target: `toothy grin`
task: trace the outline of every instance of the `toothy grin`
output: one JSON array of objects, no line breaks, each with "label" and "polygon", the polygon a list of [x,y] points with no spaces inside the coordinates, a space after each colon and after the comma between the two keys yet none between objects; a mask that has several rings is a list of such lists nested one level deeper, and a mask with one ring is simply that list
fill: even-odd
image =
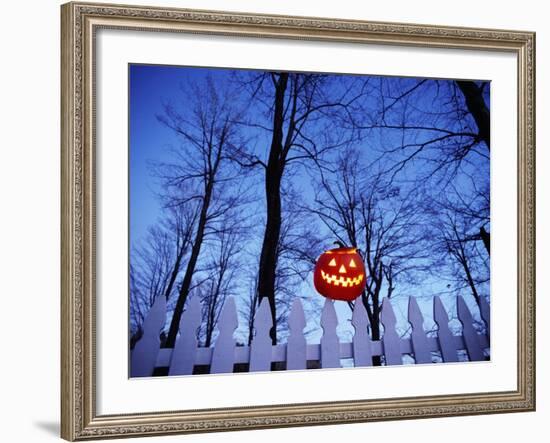
[{"label": "toothy grin", "polygon": [[335,286],[350,287],[360,285],[363,280],[364,276],[365,275],[361,274],[357,277],[353,278],[341,276],[334,275],[330,275],[321,270],[321,274],[324,281]]}]

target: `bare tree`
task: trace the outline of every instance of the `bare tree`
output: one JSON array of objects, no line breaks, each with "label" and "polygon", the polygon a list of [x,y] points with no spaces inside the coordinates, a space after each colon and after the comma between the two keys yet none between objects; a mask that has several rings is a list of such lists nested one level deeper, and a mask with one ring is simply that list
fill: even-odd
[{"label": "bare tree", "polygon": [[[227,77],[204,80],[196,87],[185,86],[182,106],[167,104],[158,119],[181,141],[168,160],[157,161],[153,169],[162,186],[161,203],[167,219],[151,231],[149,244],[133,252],[130,280],[131,296],[138,306],[131,314],[135,333],[156,296],[163,295],[169,300],[170,326],[164,346],[173,347],[188,296],[200,297],[203,304],[203,323],[200,333],[201,342],[208,346],[215,340],[216,323],[226,297],[250,291],[250,298],[237,305],[248,323],[242,342],[252,340],[256,308],[263,299],[268,299],[274,325],[270,333],[273,345],[284,339],[287,317],[293,297],[304,297],[302,290],[322,249],[334,241],[361,249],[368,273],[367,286],[361,298],[370,320],[372,339],[380,339],[380,314],[383,298],[404,294],[427,275],[444,274],[453,280],[453,290],[468,287],[477,301],[486,292],[490,243],[488,163],[490,151],[488,84],[483,82],[369,78],[281,72],[247,72],[234,84]],[[309,175],[313,185],[304,190],[294,186],[294,177],[305,178]],[[251,205],[247,194],[258,190],[265,206]],[[239,242],[243,229],[249,231],[251,242]]]},{"label": "bare tree", "polygon": [[212,343],[218,319],[226,299],[231,295],[235,295],[237,290],[242,288],[240,280],[244,266],[237,254],[244,240],[243,232],[238,219],[232,218],[225,221],[215,235],[210,248],[210,256],[207,260],[207,271],[208,277],[197,291],[201,298],[203,310],[202,315],[203,319],[199,335],[205,347],[209,347]]},{"label": "bare tree", "polygon": [[[380,168],[387,175],[389,183],[406,184],[414,186],[422,186],[429,191],[426,198],[438,206],[447,204],[446,196],[450,191],[461,197],[452,202],[456,211],[470,211],[469,240],[479,241],[490,254],[489,205],[490,115],[489,102],[489,83],[482,81],[448,81],[425,79],[398,79],[380,77],[378,81],[378,87],[368,96],[352,105],[353,112],[344,115],[350,126],[360,131],[362,138],[373,145],[373,151],[379,154],[370,165]],[[471,206],[473,199],[477,203]]]},{"label": "bare tree", "polygon": [[417,174],[420,180],[434,179],[443,185],[451,180],[459,173],[459,167],[472,160],[481,159],[488,160],[490,151],[490,133],[488,99],[489,90],[487,82],[459,81],[454,82],[428,79],[400,79],[379,77],[379,87],[363,100],[354,103],[351,112],[345,114],[349,126],[360,131],[362,138],[369,140],[378,140],[380,155],[384,157],[387,172],[394,178],[405,173],[408,166],[415,168],[421,163],[424,170],[424,174]]},{"label": "bare tree", "polygon": [[[433,267],[438,272],[443,272],[449,280],[449,288],[458,294],[463,294],[464,290],[468,289],[477,305],[480,305],[480,298],[487,295],[490,276],[489,253],[484,242],[480,244],[478,231],[471,217],[480,218],[481,211],[474,211],[470,214],[457,205],[451,206],[438,206],[441,214],[437,225],[439,230],[438,241],[434,246],[434,250],[440,254],[443,266]],[[481,229],[485,229],[482,224]]]},{"label": "bare tree", "polygon": [[[282,219],[280,236],[276,252],[278,263],[276,270],[275,286],[276,298],[276,325],[278,341],[284,341],[288,332],[288,317],[294,299],[300,298],[308,317],[321,311],[319,306],[311,301],[311,294],[303,292],[304,282],[310,279],[318,254],[322,247],[322,240],[319,235],[316,221],[309,212],[300,208],[298,192],[288,187],[282,190],[284,205],[282,209]],[[248,343],[252,340],[254,328],[254,319],[260,301],[256,287],[257,280],[251,277],[252,287],[248,298],[244,302],[242,313],[248,324]]]},{"label": "bare tree", "polygon": [[169,104],[165,105],[163,114],[158,117],[159,121],[174,131],[181,141],[181,145],[174,153],[174,162],[158,164],[156,168],[157,175],[161,178],[165,191],[166,206],[179,206],[197,203],[198,214],[191,241],[191,249],[179,287],[177,298],[165,344],[166,347],[173,347],[178,333],[180,320],[188,296],[192,287],[192,281],[205,237],[217,230],[216,225],[230,209],[234,208],[239,199],[238,195],[224,195],[228,184],[237,178],[238,174],[228,161],[226,154],[231,146],[239,146],[241,140],[234,122],[238,114],[230,89],[215,86],[213,80],[208,80],[205,85],[193,88],[187,96],[181,111]]},{"label": "bare tree", "polygon": [[477,139],[484,142],[488,150],[490,150],[490,112],[486,102],[485,89],[489,86],[488,82],[460,81],[456,81],[456,84],[463,94],[466,106],[477,126]]},{"label": "bare tree", "polygon": [[257,75],[248,84],[253,98],[267,107],[270,120],[268,124],[246,122],[247,125],[266,130],[269,134],[269,148],[266,158],[247,152],[235,152],[234,158],[242,165],[248,167],[261,167],[264,173],[266,212],[265,227],[260,255],[257,283],[258,301],[267,298],[269,302],[274,326],[270,333],[273,344],[277,343],[277,323],[278,319],[276,295],[277,291],[277,270],[279,258],[283,207],[282,198],[283,176],[293,164],[308,161],[318,161],[320,157],[329,151],[343,145],[343,138],[350,137],[349,133],[344,136],[330,124],[325,114],[336,108],[345,109],[347,105],[357,99],[352,87],[335,89],[336,93],[329,94],[324,86],[330,77],[323,75],[274,72]]},{"label": "bare tree", "polygon": [[[315,207],[311,210],[316,213],[332,235],[339,243],[359,248],[362,253],[368,274],[366,288],[361,297],[369,318],[373,340],[380,340],[380,314],[383,297],[391,297],[400,281],[413,279],[413,274],[417,275],[426,270],[427,264],[426,260],[425,233],[422,227],[422,215],[416,190],[410,190],[403,196],[400,187],[388,185],[380,173],[369,176],[361,166],[360,153],[356,150],[349,150],[346,154],[339,157],[334,174],[321,174],[320,191],[315,200]],[[373,359],[374,364],[380,364],[379,359]]]},{"label": "bare tree", "polygon": [[130,306],[130,349],[134,348],[135,344],[141,337],[143,333],[142,327],[146,314],[152,305],[151,302],[142,290],[136,270],[134,266],[130,263],[129,272],[129,284]]},{"label": "bare tree", "polygon": [[156,225],[149,228],[145,239],[131,250],[130,279],[130,295],[131,299],[130,308],[132,346],[141,334],[141,326],[147,313],[158,296],[164,296],[168,299],[174,290],[174,283],[181,270],[183,258],[189,248],[189,242],[194,223],[195,215],[192,208],[188,207],[182,208],[178,207],[168,209]]}]

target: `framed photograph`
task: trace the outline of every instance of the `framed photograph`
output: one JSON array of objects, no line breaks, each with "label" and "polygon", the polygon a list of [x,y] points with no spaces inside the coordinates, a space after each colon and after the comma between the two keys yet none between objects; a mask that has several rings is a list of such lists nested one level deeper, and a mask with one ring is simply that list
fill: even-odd
[{"label": "framed photograph", "polygon": [[527,32],[83,3],[62,5],[62,393],[62,437],[70,440],[341,423],[535,410],[535,34]]}]

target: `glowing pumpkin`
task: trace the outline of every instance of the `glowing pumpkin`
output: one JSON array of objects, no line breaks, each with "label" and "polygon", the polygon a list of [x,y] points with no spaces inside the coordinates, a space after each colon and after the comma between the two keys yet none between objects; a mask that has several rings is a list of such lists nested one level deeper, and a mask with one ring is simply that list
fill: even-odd
[{"label": "glowing pumpkin", "polygon": [[314,272],[314,285],[317,291],[322,295],[328,298],[336,300],[351,301],[360,296],[366,285],[366,275],[364,263],[356,248],[343,247],[339,247],[323,252],[317,261]]}]

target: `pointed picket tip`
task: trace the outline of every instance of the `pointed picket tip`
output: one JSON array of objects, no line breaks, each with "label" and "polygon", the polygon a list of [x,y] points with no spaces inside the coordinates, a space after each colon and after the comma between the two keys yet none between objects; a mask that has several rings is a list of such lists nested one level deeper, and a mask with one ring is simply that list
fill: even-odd
[{"label": "pointed picket tip", "polygon": [[465,322],[469,324],[473,324],[473,318],[471,312],[466,304],[466,303],[462,297],[458,296],[457,299],[457,310],[458,316],[461,322]]},{"label": "pointed picket tip", "polygon": [[455,345],[454,338],[449,328],[449,319],[444,306],[439,296],[434,296],[433,304],[434,320],[437,325],[437,337],[442,358],[444,362],[458,362],[457,351]]},{"label": "pointed picket tip", "polygon": [[383,299],[381,316],[381,320],[384,327],[384,334],[382,338],[384,349],[384,353],[386,365],[402,365],[402,356],[400,348],[400,338],[395,331],[396,319],[390,300],[387,297]]},{"label": "pointed picket tip", "polygon": [[352,341],[353,343],[353,350],[354,366],[357,367],[372,366],[372,344],[368,332],[369,321],[365,306],[361,300],[358,300],[355,304],[351,321],[354,328],[354,333]]},{"label": "pointed picket tip", "polygon": [[173,350],[169,370],[169,375],[188,375],[193,373],[197,346],[198,346],[198,332],[201,321],[201,303],[198,297],[193,297],[187,301],[185,310],[182,315],[180,322],[179,335]]},{"label": "pointed picket tip", "polygon": [[193,340],[197,340],[198,330],[200,326],[201,320],[202,309],[201,302],[198,297],[192,297],[186,304],[186,308],[181,317],[180,322],[179,328],[180,336],[184,336],[188,340],[190,335]]},{"label": "pointed picket tip", "polygon": [[485,323],[487,328],[487,333],[489,336],[490,330],[490,306],[485,297],[481,296],[480,299],[480,310],[481,316]]},{"label": "pointed picket tip", "polygon": [[389,299],[385,296],[382,303],[382,311],[380,316],[383,324],[385,328],[390,327],[394,327],[397,321],[393,308]]},{"label": "pointed picket tip", "polygon": [[272,343],[269,333],[272,326],[272,317],[268,299],[264,298],[261,302],[257,311],[254,317],[254,332],[250,346],[250,363],[249,370],[250,372],[261,371],[269,371],[271,366],[272,350]]},{"label": "pointed picket tip", "polygon": [[332,325],[337,324],[337,317],[333,301],[328,298],[325,302],[321,315],[321,326]]},{"label": "pointed picket tip", "polygon": [[321,338],[321,368],[335,368],[340,367],[339,350],[339,341],[336,330],[338,323],[333,301],[327,298],[321,316],[321,326],[323,330],[323,335]]},{"label": "pointed picket tip", "polygon": [[423,322],[423,316],[420,309],[417,301],[415,297],[409,297],[408,311],[409,321],[414,320],[421,319]]},{"label": "pointed picket tip", "polygon": [[201,313],[201,303],[198,297],[193,297],[186,303],[186,310],[184,311],[180,320],[180,329],[182,328],[186,321],[190,321],[187,319],[192,319],[199,318]]},{"label": "pointed picket tip", "polygon": [[219,328],[220,329],[223,327],[233,327],[235,330],[238,326],[238,319],[235,302],[233,297],[229,297],[225,302],[218,322]]},{"label": "pointed picket tip", "polygon": [[291,310],[289,317],[288,323],[291,330],[303,330],[306,325],[305,316],[302,304],[299,298],[296,298],[293,302]]},{"label": "pointed picket tip", "polygon": [[355,329],[355,331],[360,330],[365,330],[369,325],[368,315],[367,314],[366,309],[362,301],[359,300],[355,303],[351,321],[351,322]]},{"label": "pointed picket tip", "polygon": [[166,310],[166,298],[163,296],[158,296],[153,305],[147,314],[143,324],[143,329],[144,333],[142,338],[148,336],[158,338],[161,330],[164,326],[165,322]]},{"label": "pointed picket tip", "polygon": [[165,322],[166,300],[164,296],[159,296],[149,311],[143,324],[143,335],[136,344],[131,354],[131,377],[146,376],[152,376],[155,366],[160,344],[160,332],[163,327]]},{"label": "pointed picket tip", "polygon": [[409,322],[412,326],[411,338],[415,363],[422,364],[431,363],[432,361],[430,349],[423,325],[424,319],[419,307],[417,300],[413,297],[409,297],[408,314],[408,318]]},{"label": "pointed picket tip", "polygon": [[162,296],[158,296],[153,305],[152,309],[158,309],[162,310],[165,309],[166,305],[166,297]]},{"label": "pointed picket tip", "polygon": [[267,325],[270,329],[273,325],[271,311],[268,299],[264,298],[260,303],[258,310],[255,315],[255,322],[258,322],[263,325]]},{"label": "pointed picket tip", "polygon": [[462,297],[458,297],[457,304],[458,316],[463,326],[462,334],[466,345],[466,348],[470,361],[481,361],[484,359],[483,350],[480,344],[478,335],[474,328],[473,324],[474,324],[472,315],[465,302]]},{"label": "pointed picket tip", "polygon": [[149,311],[144,322],[143,328],[146,330],[151,326],[157,323],[162,318],[164,325],[164,319],[166,308],[166,298],[163,296],[158,296],[153,305]]},{"label": "pointed picket tip", "polygon": [[447,313],[441,300],[439,296],[435,296],[434,299],[434,319],[437,324],[440,325],[443,323],[447,326],[449,319]]},{"label": "pointed picket tip", "polygon": [[297,298],[292,302],[291,312],[288,321],[288,326],[290,333],[287,342],[287,369],[289,370],[306,369],[307,364],[306,357],[307,344],[303,333],[306,323],[302,304],[299,298]]},{"label": "pointed picket tip", "polygon": [[235,340],[233,336],[238,326],[238,320],[234,298],[230,297],[225,302],[220,317],[217,328],[218,328],[219,334],[216,340],[212,354],[210,373],[228,373],[233,372]]}]

